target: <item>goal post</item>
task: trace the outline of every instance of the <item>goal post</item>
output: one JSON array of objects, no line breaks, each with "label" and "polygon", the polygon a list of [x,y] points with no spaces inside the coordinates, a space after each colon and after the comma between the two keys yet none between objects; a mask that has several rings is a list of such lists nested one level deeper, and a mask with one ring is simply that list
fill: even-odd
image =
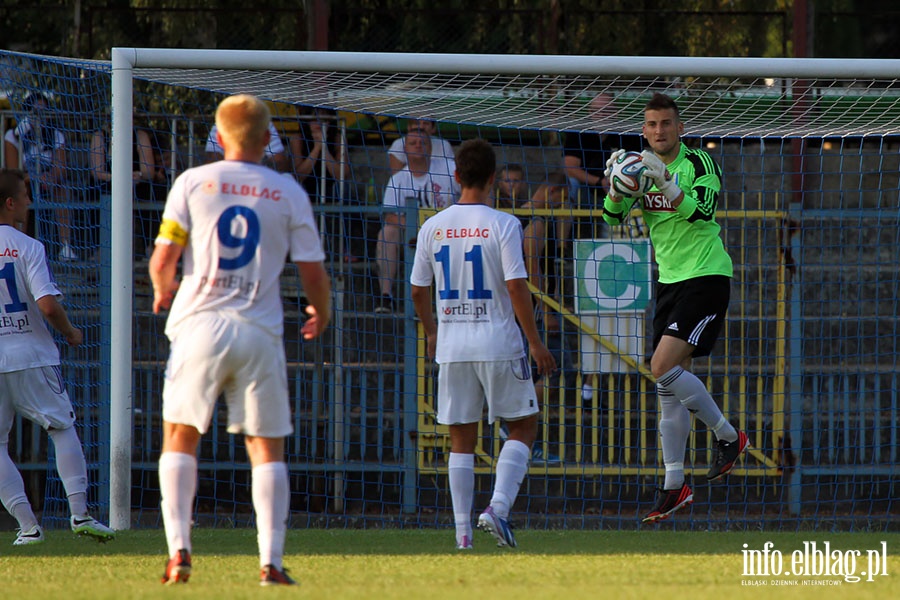
[{"label": "goal post", "polygon": [[[900,60],[462,55],[116,48],[112,49],[112,172],[111,325],[110,522],[117,530],[131,527],[131,467],[133,425],[132,182],[133,83],[135,79],[226,94],[248,92],[277,103],[306,105],[376,116],[435,119],[465,132],[532,131],[539,135],[564,131],[605,131],[630,135],[639,132],[641,109],[648,93],[656,89],[676,95],[689,126],[689,134],[700,140],[739,140],[742,145],[781,145],[789,154],[790,140],[835,139],[841,149],[852,147],[851,139],[875,136],[880,142],[900,132],[900,114],[893,99]],[[822,368],[822,376],[805,381],[803,338],[814,315],[802,316],[799,279],[787,297],[791,274],[804,265],[793,221],[805,218],[800,212],[802,190],[778,180],[768,190],[764,181],[755,192],[778,198],[770,202],[743,199],[747,191],[728,190],[735,200],[722,210],[726,219],[757,218],[758,235],[736,226],[723,232],[730,242],[759,245],[766,258],[748,256],[745,263],[748,279],[758,278],[759,287],[740,288],[736,320],[725,333],[773,350],[764,360],[782,365],[792,378],[760,368],[755,376],[766,385],[752,390],[753,378],[730,377],[730,365],[755,362],[750,342],[727,343],[729,362],[721,379],[710,366],[709,384],[737,410],[739,393],[758,398],[758,408],[741,408],[748,419],[771,409],[781,430],[766,452],[758,452],[749,470],[761,476],[783,474],[789,477],[789,513],[798,516],[802,505],[802,465],[797,461],[806,439],[823,443],[833,429],[804,431],[801,417],[814,394],[817,402],[839,402],[840,387],[850,381]],[[601,477],[659,476],[658,464],[652,465],[653,445],[632,441],[630,423],[621,431],[623,447],[607,454],[596,436],[592,445],[561,423],[557,434],[578,444],[576,473]],[[897,433],[880,427],[874,434],[881,466],[867,465],[875,477],[897,477]],[[639,398],[621,410],[643,428],[640,435],[654,438],[652,385],[638,377]],[[616,112],[593,121],[584,109],[592,93],[611,92],[620,99]],[[881,370],[887,359],[875,352],[877,396],[870,408],[897,412],[896,395],[892,405],[881,402],[886,380]],[[620,408],[578,406],[575,411],[596,424],[618,420]],[[808,473],[848,475],[835,457],[809,468]],[[441,448],[439,428],[425,450],[420,427],[416,449],[419,468],[433,468],[420,460],[422,453]],[[897,217],[881,200],[870,206],[860,201],[860,211],[883,218]],[[620,385],[615,374],[602,374],[591,378],[598,393]],[[779,339],[771,339],[768,321],[756,332],[745,331],[745,323],[757,318],[776,322]],[[868,415],[844,412],[846,431]],[[782,293],[756,306],[744,296],[775,294]],[[547,473],[565,477],[568,467],[547,465]],[[811,158],[824,166],[832,157],[823,153]],[[817,219],[841,219],[836,212],[821,213]],[[589,327],[580,324],[582,334],[603,337]],[[757,159],[742,154],[738,168]],[[692,440],[703,447],[708,437],[697,434]],[[767,277],[777,278],[777,287],[764,286]],[[862,362],[868,352],[861,346],[855,351]],[[624,466],[617,461],[637,448]],[[774,277],[767,268],[781,260]],[[848,375],[861,378],[868,366]],[[773,427],[760,417],[757,427]],[[847,167],[838,157],[837,170]],[[826,269],[826,260],[812,268]]]}]

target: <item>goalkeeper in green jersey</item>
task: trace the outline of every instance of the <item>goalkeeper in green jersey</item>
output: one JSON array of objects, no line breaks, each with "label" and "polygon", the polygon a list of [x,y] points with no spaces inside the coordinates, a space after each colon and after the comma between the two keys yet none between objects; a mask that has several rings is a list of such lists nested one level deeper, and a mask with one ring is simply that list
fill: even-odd
[{"label": "goalkeeper in green jersey", "polygon": [[[713,462],[706,477],[711,481],[726,475],[749,445],[746,433],[735,429],[725,418],[702,382],[689,371],[692,358],[709,355],[722,327],[729,301],[732,262],[724,247],[715,215],[721,184],[721,169],[705,151],[688,148],[681,140],[684,129],[676,103],[667,95],[656,93],[645,107],[642,131],[650,149],[642,152],[645,173],[654,181],[654,188],[641,198],[625,198],[614,195],[611,188],[604,202],[604,219],[611,225],[620,225],[638,200],[649,231],[659,269],[653,332],[654,351],[651,360],[651,371],[656,380],[660,408],[659,427],[665,467],[665,480],[652,510],[643,517],[644,523],[663,519],[693,500],[692,490],[684,481],[684,461],[692,414],[704,422],[717,438]],[[608,160],[607,176],[618,152]]]}]

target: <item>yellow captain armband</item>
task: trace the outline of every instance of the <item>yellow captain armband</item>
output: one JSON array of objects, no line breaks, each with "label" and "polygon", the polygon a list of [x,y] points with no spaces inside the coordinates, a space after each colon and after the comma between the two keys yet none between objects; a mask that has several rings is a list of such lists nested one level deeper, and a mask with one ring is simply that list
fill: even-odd
[{"label": "yellow captain armband", "polygon": [[159,235],[158,237],[166,239],[178,245],[183,247],[187,245],[188,237],[188,232],[183,229],[180,224],[172,220],[167,219],[163,219],[160,228]]}]

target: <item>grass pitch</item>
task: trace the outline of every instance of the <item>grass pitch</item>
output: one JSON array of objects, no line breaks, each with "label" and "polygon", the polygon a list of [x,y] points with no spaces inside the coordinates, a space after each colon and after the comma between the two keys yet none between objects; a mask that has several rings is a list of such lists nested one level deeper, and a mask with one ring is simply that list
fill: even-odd
[{"label": "grass pitch", "polygon": [[[286,597],[333,599],[516,599],[561,598],[565,600],[611,598],[657,599],[742,598],[868,598],[900,598],[900,538],[897,534],[693,532],[518,531],[518,550],[496,548],[491,537],[476,531],[474,552],[456,552],[452,530],[292,530],[287,535],[285,564],[301,585],[296,588],[259,588],[255,531],[195,529],[193,575],[187,585],[163,586],[158,582],[165,563],[166,546],[162,530],[122,531],[116,541],[102,545],[59,531],[50,531],[44,544],[12,548],[13,533],[5,534],[0,549],[0,578],[5,598],[87,599],[192,598],[224,600],[233,598]],[[768,540],[784,555],[785,568],[790,568],[791,551],[803,548],[803,541],[829,542],[832,549],[862,551],[855,573],[866,570],[866,551],[887,545],[887,574],[866,582],[808,586],[803,580],[836,581],[841,577],[744,577],[742,548],[761,549]],[[765,587],[747,584],[765,581]],[[797,584],[776,585],[787,580]]]}]

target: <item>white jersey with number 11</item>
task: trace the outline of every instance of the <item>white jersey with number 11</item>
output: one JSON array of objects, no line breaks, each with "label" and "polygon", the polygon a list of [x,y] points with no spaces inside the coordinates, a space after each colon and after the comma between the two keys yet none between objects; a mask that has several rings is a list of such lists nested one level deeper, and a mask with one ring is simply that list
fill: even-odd
[{"label": "white jersey with number 11", "polygon": [[507,280],[527,278],[523,255],[523,235],[521,225],[515,217],[481,204],[457,204],[443,210],[427,220],[419,231],[411,281],[413,285],[426,287],[434,283],[438,325],[436,359],[437,363],[511,360],[524,357],[524,346],[506,286]]}]

